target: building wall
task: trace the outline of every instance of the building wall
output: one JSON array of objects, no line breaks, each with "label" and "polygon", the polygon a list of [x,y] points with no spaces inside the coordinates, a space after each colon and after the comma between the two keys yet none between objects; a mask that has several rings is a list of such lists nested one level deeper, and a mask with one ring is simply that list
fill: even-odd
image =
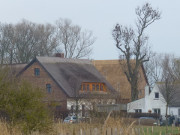
[{"label": "building wall", "polygon": [[127,105],[127,112],[135,112],[135,109],[140,109],[143,111],[141,112],[146,112],[145,104],[146,106],[145,102],[145,98],[143,98],[129,103]]},{"label": "building wall", "polygon": [[179,116],[178,111],[180,108],[180,107],[169,107],[169,113],[170,115],[174,115],[176,117],[180,118],[180,114]]},{"label": "building wall", "polygon": [[[135,109],[141,109],[143,113],[148,113],[150,110],[153,114],[154,113],[154,109],[160,109],[161,113],[161,114],[163,117],[163,119],[165,119],[166,109],[166,103],[163,97],[159,91],[159,89],[157,85],[155,85],[150,94],[145,95],[145,98],[140,99],[129,103],[127,105],[127,111],[130,112],[135,112]],[[173,113],[173,115],[177,115],[178,112],[176,107],[174,108],[168,108],[168,113],[169,115]],[[158,92],[159,94],[159,98],[155,98],[155,93]],[[146,87],[145,91],[147,91],[150,88]],[[148,92],[144,92],[146,93]]]},{"label": "building wall", "polygon": [[[67,110],[67,97],[66,95],[58,86],[51,78],[48,74],[41,66],[38,62],[35,62],[30,66],[20,75],[21,79],[26,80],[33,84],[35,86],[39,87],[44,91],[47,93],[45,98],[44,101],[47,102],[55,102],[59,109],[60,107],[61,111],[63,111]],[[48,93],[46,90],[46,84],[51,84],[52,93]],[[34,74],[34,70],[35,68],[39,68],[40,70],[40,74],[39,76],[35,76]]]},{"label": "building wall", "polygon": [[[122,69],[122,65],[119,60],[93,60],[92,62],[94,65],[98,70],[106,79],[114,88],[116,90],[120,93],[121,99],[121,103],[126,103],[130,102],[131,96],[131,88],[129,83]],[[139,72],[139,86],[138,84],[139,90],[139,98],[143,98],[145,94],[144,93],[144,89],[147,83],[144,75],[143,72],[142,67]]]},{"label": "building wall", "polygon": [[[90,110],[96,109],[97,111],[97,106],[98,104],[101,105],[105,104],[106,105],[114,105],[116,101],[115,99],[80,99],[78,100],[79,116],[82,116],[82,106],[83,104],[85,108],[84,108],[87,113],[88,113],[89,109]],[[74,111],[76,106],[76,101],[74,99],[70,98],[68,98],[67,101],[67,109],[70,110],[71,110],[71,106],[75,107],[74,108]],[[95,106],[96,108],[94,108]]]},{"label": "building wall", "polygon": [[[154,109],[158,109],[158,107],[161,111],[161,115],[165,115],[166,109],[166,103],[163,97],[159,91],[159,89],[157,85],[155,85],[151,92],[148,96],[145,96],[146,107],[146,111],[147,113],[149,109],[150,110],[153,112]],[[159,97],[157,100],[155,97],[155,93],[157,92],[159,93]]]}]

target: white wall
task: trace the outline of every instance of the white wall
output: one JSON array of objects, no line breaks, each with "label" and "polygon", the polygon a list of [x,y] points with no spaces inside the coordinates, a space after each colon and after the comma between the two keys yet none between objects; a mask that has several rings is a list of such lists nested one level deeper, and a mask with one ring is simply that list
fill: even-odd
[{"label": "white wall", "polygon": [[143,113],[144,112],[146,111],[145,108],[145,98],[143,98],[138,100],[137,100],[133,102],[128,103],[127,106],[127,112],[135,112],[135,109],[141,109]]},{"label": "white wall", "polygon": [[174,115],[176,117],[180,118],[180,116],[178,114],[178,109],[180,109],[180,107],[169,107],[169,113],[170,115]]},{"label": "white wall", "polygon": [[[148,111],[152,111],[150,112],[154,113],[154,110],[152,109],[160,109],[161,111],[161,115],[165,116],[166,108],[166,103],[162,95],[161,94],[157,85],[156,84],[149,95],[148,93],[148,89],[149,89],[146,85],[145,92],[145,98],[140,99],[132,102],[128,103],[127,107],[127,111],[130,112],[135,112],[135,109],[140,109],[143,111],[141,112],[147,113]],[[158,92],[159,94],[159,98],[155,98],[155,93]],[[168,112],[170,112],[169,109]],[[174,112],[175,114],[175,111]]]},{"label": "white wall", "polygon": [[[85,105],[85,110],[93,110],[93,103],[98,104],[115,104],[115,99],[80,99],[78,102],[79,109],[81,112],[82,109],[82,105]],[[67,109],[70,110],[71,110],[71,106],[75,106],[74,107],[75,110],[76,102],[74,99],[67,99]],[[80,114],[82,113],[78,114],[80,116],[82,115]]]},{"label": "white wall", "polygon": [[[162,95],[159,90],[158,86],[156,85],[155,85],[150,94],[148,95],[150,96],[145,97],[146,99],[145,98],[146,102],[145,100],[146,104],[146,109],[145,109],[147,113],[150,109],[151,110],[153,114],[153,109],[155,109],[159,108],[161,111],[161,115],[165,115],[166,107],[166,103]],[[155,93],[157,92],[159,93],[159,97],[157,100],[155,97]]]}]

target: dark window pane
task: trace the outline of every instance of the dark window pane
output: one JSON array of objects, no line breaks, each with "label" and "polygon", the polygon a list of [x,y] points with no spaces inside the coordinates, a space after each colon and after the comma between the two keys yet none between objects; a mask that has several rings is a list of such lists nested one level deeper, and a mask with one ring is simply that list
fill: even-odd
[{"label": "dark window pane", "polygon": [[135,113],[142,113],[142,110],[140,109],[135,109]]},{"label": "dark window pane", "polygon": [[87,91],[89,91],[89,84],[87,84]]},{"label": "dark window pane", "polygon": [[46,89],[48,93],[51,93],[51,84],[46,84]]},{"label": "dark window pane", "polygon": [[159,93],[157,91],[155,94],[155,98],[159,98]]},{"label": "dark window pane", "polygon": [[82,115],[84,118],[85,114],[85,105],[83,103],[82,108]]},{"label": "dark window pane", "polygon": [[35,76],[39,76],[40,74],[40,69],[39,68],[35,68],[34,70],[34,74]]},{"label": "dark window pane", "polygon": [[99,91],[99,84],[96,84],[96,90]]},{"label": "dark window pane", "polygon": [[92,90],[95,91],[95,84],[92,85]]},{"label": "dark window pane", "polygon": [[84,83],[83,85],[83,91],[87,90],[86,89],[86,85]]},{"label": "dark window pane", "polygon": [[72,104],[71,107],[71,112],[73,115],[74,108]]},{"label": "dark window pane", "polygon": [[100,90],[103,91],[103,84],[100,85]]},{"label": "dark window pane", "polygon": [[160,109],[154,109],[154,113],[155,113],[160,115],[161,113]]}]

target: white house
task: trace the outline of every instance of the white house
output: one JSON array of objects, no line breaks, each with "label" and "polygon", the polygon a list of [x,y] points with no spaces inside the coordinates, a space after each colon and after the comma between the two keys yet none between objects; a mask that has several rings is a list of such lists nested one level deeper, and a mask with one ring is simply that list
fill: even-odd
[{"label": "white house", "polygon": [[[166,113],[166,103],[162,95],[159,90],[157,83],[149,94],[149,88],[147,85],[145,88],[145,97],[141,99],[131,102],[127,104],[127,112],[138,112],[149,113],[147,112],[157,113],[163,116],[163,119]],[[168,115],[174,115],[176,117],[180,117],[180,104],[176,103],[177,104],[170,105],[168,108]]]}]

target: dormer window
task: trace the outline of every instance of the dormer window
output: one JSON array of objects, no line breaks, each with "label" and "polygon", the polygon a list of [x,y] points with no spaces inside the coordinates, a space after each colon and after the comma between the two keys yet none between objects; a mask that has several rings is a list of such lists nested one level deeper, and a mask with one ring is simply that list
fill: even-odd
[{"label": "dormer window", "polygon": [[85,91],[83,92],[88,91],[106,91],[106,88],[104,83],[89,83],[85,82],[87,83],[82,83],[81,91]]},{"label": "dormer window", "polygon": [[40,69],[39,68],[35,68],[34,70],[34,74],[35,76],[39,76],[40,74]]},{"label": "dormer window", "polygon": [[155,92],[155,99],[159,99],[159,92]]}]

